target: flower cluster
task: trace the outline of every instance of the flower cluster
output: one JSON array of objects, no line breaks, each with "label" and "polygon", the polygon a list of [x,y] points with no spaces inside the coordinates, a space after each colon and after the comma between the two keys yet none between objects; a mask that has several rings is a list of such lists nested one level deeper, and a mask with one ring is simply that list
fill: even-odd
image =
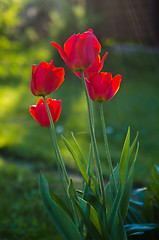
[{"label": "flower cluster", "polygon": [[[47,99],[46,96],[54,92],[61,84],[64,80],[64,69],[55,67],[52,60],[49,64],[45,62],[40,63],[37,67],[34,64],[32,68],[31,87],[32,93],[36,96],[42,96],[35,105],[30,106],[30,113],[40,126],[49,128],[51,139],[54,149],[56,162],[63,190],[64,197],[60,198],[55,194],[50,195],[49,191],[49,187],[46,180],[42,174],[40,176],[39,187],[42,200],[49,215],[64,239],[74,240],[89,239],[112,240],[116,239],[121,240],[127,240],[127,235],[134,230],[134,226],[124,225],[130,200],[133,183],[133,178],[135,165],[139,146],[137,142],[137,135],[131,146],[130,143],[130,127],[128,130],[119,163],[115,169],[113,166],[108,143],[102,102],[108,101],[115,95],[119,88],[121,80],[121,75],[112,76],[111,72],[101,72],[103,65],[108,54],[107,51],[101,60],[100,56],[101,46],[92,30],[88,30],[82,34],[75,34],[66,41],[63,48],[56,43],[52,42],[53,47],[57,48],[61,56],[71,71],[82,80],[86,96],[88,113],[89,129],[91,142],[91,146],[88,161],[85,158],[73,134],[72,133],[73,140],[78,150],[74,149],[64,136],[62,136],[64,143],[74,159],[83,178],[83,186],[81,191],[77,191],[72,180],[68,176],[58,143],[54,124],[59,118],[61,111],[61,100],[51,99]],[[91,100],[99,102],[101,123],[103,134],[104,145],[110,173],[110,180],[105,186],[100,159],[100,155],[96,141],[94,122],[93,109],[91,105]],[[97,176],[91,169],[91,161],[92,157],[95,160]],[[136,144],[137,143],[136,152],[133,159],[131,154]],[[129,162],[130,156],[132,160]],[[141,228],[142,233],[144,228]]]},{"label": "flower cluster", "polygon": [[[79,78],[82,78],[81,72],[85,73],[84,74],[85,80],[89,96],[92,100],[100,102],[107,101],[115,95],[119,88],[121,80],[121,75],[117,75],[113,78],[111,72],[101,72],[105,59],[109,53],[106,52],[102,59],[99,54],[101,50],[101,46],[99,42],[91,29],[81,34],[74,34],[66,41],[64,45],[64,50],[61,46],[54,42],[52,42],[53,47],[57,48],[61,56],[66,63],[69,69],[75,73]],[[56,90],[60,86],[64,80],[64,70],[62,67],[56,68],[52,60],[49,64],[45,62],[41,62],[38,66],[34,65],[32,66],[31,89],[32,93],[36,96],[40,96],[44,97],[50,94]],[[43,103],[42,99],[37,102],[37,105],[30,107],[30,112],[34,119],[42,126],[50,127],[50,121],[46,109],[44,102]],[[54,99],[52,102],[49,98],[49,105],[53,120],[53,123],[57,121],[59,117],[61,109],[61,102],[58,101]],[[59,109],[57,110],[57,104]]]}]

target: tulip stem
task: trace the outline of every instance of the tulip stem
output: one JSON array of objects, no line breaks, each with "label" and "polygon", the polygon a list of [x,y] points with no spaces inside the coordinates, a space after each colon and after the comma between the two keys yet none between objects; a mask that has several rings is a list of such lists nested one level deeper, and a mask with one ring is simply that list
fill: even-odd
[{"label": "tulip stem", "polygon": [[100,108],[101,122],[103,131],[104,139],[105,146],[107,158],[108,160],[109,169],[112,176],[112,178],[114,185],[115,190],[117,193],[117,188],[115,180],[114,172],[113,171],[113,167],[111,159],[111,155],[110,154],[108,142],[106,129],[104,117],[103,108],[102,102],[100,102]]},{"label": "tulip stem", "polygon": [[64,174],[65,180],[67,184],[68,187],[69,181],[66,170],[61,154],[59,149],[57,141],[55,128],[51,114],[48,106],[47,101],[45,97],[43,97],[45,103],[45,107],[46,106],[50,121],[51,125],[50,127],[51,131],[51,137],[52,141],[55,151],[56,156],[61,166],[62,170]]},{"label": "tulip stem", "polygon": [[93,149],[96,162],[98,172],[100,187],[103,200],[104,214],[104,218],[106,223],[106,212],[105,199],[104,186],[104,182],[103,177],[102,170],[100,162],[98,150],[96,142],[95,134],[93,124],[93,118],[92,114],[93,114],[91,106],[91,103],[89,97],[85,80],[84,73],[85,72],[81,71],[82,79],[86,96],[87,101],[88,113],[89,125],[91,138],[92,144]]},{"label": "tulip stem", "polygon": [[[65,194],[67,194],[67,192],[64,180],[62,174],[60,165],[59,161],[57,161],[57,166],[60,177],[62,183],[64,188]],[[51,139],[53,146],[55,144],[54,141],[53,135],[51,127],[49,127],[49,130]],[[55,149],[56,158],[58,159],[58,155],[56,150]]]},{"label": "tulip stem", "polygon": [[[46,99],[44,95],[43,97],[44,101],[46,106],[50,121],[51,125],[49,128],[50,132],[51,139],[55,150],[56,157],[58,161],[57,160],[57,165],[59,173],[61,180],[62,183],[64,188],[65,194],[65,195],[67,198],[69,204],[71,204],[74,215],[74,217],[76,225],[78,225],[78,218],[77,213],[76,211],[74,202],[68,197],[67,190],[66,186],[67,184],[67,188],[69,184],[69,181],[65,166],[61,155],[60,150],[58,146],[58,142],[57,141],[55,127],[53,121],[48,104]],[[65,183],[63,177],[61,173],[61,167],[64,174],[65,179]],[[66,182],[66,185],[65,184]]]}]

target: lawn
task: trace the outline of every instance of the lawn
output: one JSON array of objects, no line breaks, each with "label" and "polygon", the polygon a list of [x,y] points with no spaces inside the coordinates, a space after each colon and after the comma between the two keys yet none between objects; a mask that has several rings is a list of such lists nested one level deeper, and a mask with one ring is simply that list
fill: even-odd
[{"label": "lawn", "polygon": [[[44,60],[49,62],[53,57],[55,66],[59,66],[63,65],[66,71],[66,77],[64,82],[57,91],[50,95],[50,97],[62,100],[62,112],[59,120],[56,124],[56,128],[58,140],[63,158],[69,172],[76,174],[77,170],[74,162],[66,148],[61,138],[61,134],[72,142],[71,132],[73,132],[85,155],[88,156],[88,152],[90,139],[88,128],[87,107],[84,93],[81,82],[74,74],[70,72],[53,49],[50,43],[42,42],[37,46],[25,48],[16,43],[11,46],[7,45],[5,49],[1,50],[0,69],[0,104],[1,108],[0,113],[0,153],[1,157],[0,166],[0,180],[2,196],[1,203],[0,217],[2,221],[0,229],[0,235],[5,239],[50,239],[53,235],[55,240],[57,234],[46,214],[41,202],[38,187],[38,177],[41,170],[56,190],[58,178],[55,171],[56,165],[56,159],[51,147],[48,129],[44,128],[40,128],[28,112],[30,105],[35,104],[38,98],[32,95],[30,89],[31,68],[34,63],[38,64]],[[138,130],[139,134],[140,148],[136,168],[134,182],[136,186],[142,186],[150,181],[151,169],[154,164],[158,164],[158,157],[159,127],[158,123],[159,115],[158,83],[159,69],[159,54],[143,52],[137,53],[117,53],[112,51],[112,49],[108,49],[109,54],[105,62],[104,71],[111,71],[114,77],[119,72],[122,76],[122,81],[120,89],[116,96],[111,100],[104,104],[104,111],[106,123],[108,130],[108,139],[112,158],[114,166],[119,161],[121,150],[128,126],[131,127],[132,142]],[[103,138],[99,118],[99,113],[98,104],[94,102],[94,110],[96,134],[100,156],[105,177],[107,180],[108,173],[107,162],[103,145]],[[45,235],[47,231],[47,238]]]}]

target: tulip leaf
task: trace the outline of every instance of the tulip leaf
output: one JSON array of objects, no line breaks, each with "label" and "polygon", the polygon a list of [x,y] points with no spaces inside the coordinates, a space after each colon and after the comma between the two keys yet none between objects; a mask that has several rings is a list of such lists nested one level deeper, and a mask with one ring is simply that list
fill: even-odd
[{"label": "tulip leaf", "polygon": [[[116,208],[116,211],[117,215],[116,216],[116,222],[115,220],[113,224],[113,215],[115,215],[116,214],[112,212],[114,208],[115,211],[115,204],[114,201],[116,194],[114,187],[114,182],[113,184],[112,176],[110,176],[110,179],[108,183],[105,188],[105,195],[107,210],[106,212],[107,216],[109,229],[111,232],[111,239],[114,240],[118,239],[121,240],[127,239],[126,236],[126,234],[123,222],[119,210],[118,212]],[[119,171],[119,167],[118,164],[114,170],[113,170],[115,178],[116,183],[117,183],[117,179]],[[112,214],[112,223],[108,222],[110,221],[110,214]],[[117,204],[118,200],[119,199],[116,199],[116,203]],[[116,205],[116,206],[116,207],[120,207],[118,206]],[[120,206],[120,203],[119,204]],[[112,224],[114,225],[111,225]]]},{"label": "tulip leaf", "polygon": [[[122,222],[119,209],[124,191],[128,172],[129,155],[130,143],[130,129],[129,127],[127,134],[124,144],[123,148],[119,165],[119,172],[118,172],[118,168],[116,168],[117,170],[116,170],[119,175],[118,177],[119,177],[118,181],[119,181],[118,185],[117,192],[115,192],[115,197],[112,206],[110,214],[108,218],[108,223],[109,231],[111,231],[111,236],[112,234],[116,235],[112,232],[114,231],[120,230],[120,227],[117,227],[117,222],[119,223],[120,221],[120,225],[122,228]],[[123,229],[121,239],[126,239],[126,235],[124,230]],[[110,203],[110,200],[109,201]],[[118,237],[119,239],[119,236]]]},{"label": "tulip leaf", "polygon": [[129,153],[129,157],[130,157],[135,146],[137,142],[138,136],[138,132],[137,132],[136,136],[130,148]]},{"label": "tulip leaf", "polygon": [[106,195],[107,216],[108,218],[108,228],[110,233],[111,231],[111,239],[114,240],[116,239],[121,240],[126,240],[126,233],[124,227],[124,226],[119,210],[121,200],[122,196],[121,191],[121,186],[119,186],[117,193],[115,197],[115,199],[111,190],[111,184],[109,183],[106,187],[105,191]]},{"label": "tulip leaf", "polygon": [[[90,183],[89,185],[85,182],[84,181],[83,188],[83,194],[82,198],[86,200],[87,200],[89,195],[90,189]],[[91,160],[92,150],[92,146],[90,146],[90,152],[88,164],[87,170],[87,174],[90,178],[90,174]]]},{"label": "tulip leaf", "polygon": [[70,180],[69,188],[69,192],[70,194],[70,191],[73,196],[80,213],[81,216],[84,220],[84,222],[87,228],[88,233],[92,236],[93,239],[106,240],[110,240],[109,234],[108,233],[102,222],[98,216],[98,214],[96,211],[88,202],[81,198],[77,196],[75,188],[72,181]]},{"label": "tulip leaf", "polygon": [[70,210],[62,199],[52,191],[51,192],[51,196],[53,201],[61,207],[72,219],[72,214]]},{"label": "tulip leaf", "polygon": [[113,226],[111,233],[111,240],[118,240],[116,239],[121,240],[127,240],[127,237],[123,221],[121,216],[119,212],[117,218],[117,219],[114,225]]},{"label": "tulip leaf", "polygon": [[48,183],[42,174],[40,174],[40,181],[39,186],[42,199],[42,200],[47,211],[51,219],[55,225],[58,230],[65,240],[81,240],[81,236],[78,231],[78,230],[72,220],[66,212],[52,199],[51,198],[49,191]]},{"label": "tulip leaf", "polygon": [[132,191],[133,181],[134,174],[136,161],[138,153],[139,148],[139,144],[138,142],[137,147],[134,159],[129,172],[126,185],[125,186],[124,192],[122,198],[120,208],[121,215],[124,222],[127,213],[129,202],[131,195]]},{"label": "tulip leaf", "polygon": [[122,196],[121,191],[121,186],[119,186],[117,192],[115,199],[114,199],[112,207],[109,218],[108,219],[108,224],[109,230],[112,230],[113,224],[115,223],[118,212],[118,211],[120,204]]},{"label": "tulip leaf", "polygon": [[128,236],[135,235],[133,234],[139,235],[143,234],[145,232],[154,230],[159,229],[159,224],[153,223],[147,223],[141,224],[142,223],[138,224],[131,224],[125,225],[125,228]]},{"label": "tulip leaf", "polygon": [[132,220],[131,224],[132,223],[146,223],[146,219],[144,218],[143,211],[141,211],[130,205],[129,204],[128,213]]},{"label": "tulip leaf", "polygon": [[[86,168],[88,168],[88,165],[83,153],[75,137],[73,133],[72,132],[72,137],[75,143],[80,154],[82,160]],[[95,177],[94,176],[94,175],[91,169],[88,171],[90,171],[90,175],[93,180],[94,183],[97,189],[99,190],[99,186]],[[91,156],[92,148],[90,154],[89,159],[89,164],[90,166]],[[92,147],[92,145],[90,146]]]},{"label": "tulip leaf", "polygon": [[67,148],[71,154],[76,163],[81,174],[84,179],[89,187],[90,187],[91,190],[99,200],[99,201],[101,204],[102,206],[103,204],[102,199],[98,191],[98,190],[90,178],[87,174],[81,162],[73,148],[66,139],[62,136],[62,137]]},{"label": "tulip leaf", "polygon": [[159,183],[159,166],[155,165],[154,165],[152,169],[153,175],[152,173],[152,178],[154,181],[158,181]]},{"label": "tulip leaf", "polygon": [[109,218],[111,211],[114,200],[114,197],[111,186],[111,185],[110,181],[106,186],[105,189],[105,193],[106,205],[107,209],[106,212],[107,218]]},{"label": "tulip leaf", "polygon": [[125,186],[125,184],[127,177],[128,171],[129,157],[130,141],[130,128],[128,128],[127,136],[126,137],[123,148],[120,161],[119,166],[119,171],[121,184],[121,188],[122,190]]},{"label": "tulip leaf", "polygon": [[135,201],[132,199],[131,198],[129,202],[132,207],[134,207],[139,210],[143,210],[142,209],[144,205],[144,203],[143,202]]}]

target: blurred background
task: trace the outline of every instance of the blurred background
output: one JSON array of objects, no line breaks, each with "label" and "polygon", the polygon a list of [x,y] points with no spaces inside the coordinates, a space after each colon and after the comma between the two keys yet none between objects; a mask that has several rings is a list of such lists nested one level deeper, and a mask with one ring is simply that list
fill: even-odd
[{"label": "blurred background", "polygon": [[[159,101],[158,97],[159,83],[159,0],[99,0],[0,0],[0,187],[1,191],[0,208],[0,237],[5,240],[12,239],[61,239],[48,217],[41,202],[38,187],[38,179],[40,171],[45,175],[54,191],[60,191],[56,169],[56,161],[51,146],[48,129],[39,127],[28,111],[30,105],[35,104],[38,98],[32,95],[30,87],[32,65],[45,61],[49,62],[53,59],[56,67],[64,66],[66,74],[64,83],[50,97],[62,100],[62,112],[59,120],[56,124],[57,135],[62,155],[69,173],[74,178],[79,175],[75,164],[61,139],[61,134],[71,141],[71,132],[73,132],[86,157],[88,157],[89,141],[87,110],[86,101],[81,82],[73,73],[69,71],[57,51],[51,44],[52,40],[62,45],[72,34],[85,31],[91,27],[102,45],[101,57],[108,51],[103,70],[107,72],[111,71],[113,76],[119,73],[122,75],[122,83],[119,91],[113,99],[104,104],[104,110],[111,155],[114,166],[119,162],[122,146],[129,125],[131,129],[131,142],[139,130],[140,149],[135,172],[134,187],[140,187],[151,182],[151,169],[154,164],[158,164],[159,120]],[[107,181],[109,173],[103,143],[102,129],[100,125],[98,104],[94,103],[94,108],[97,140],[104,174]]]}]

